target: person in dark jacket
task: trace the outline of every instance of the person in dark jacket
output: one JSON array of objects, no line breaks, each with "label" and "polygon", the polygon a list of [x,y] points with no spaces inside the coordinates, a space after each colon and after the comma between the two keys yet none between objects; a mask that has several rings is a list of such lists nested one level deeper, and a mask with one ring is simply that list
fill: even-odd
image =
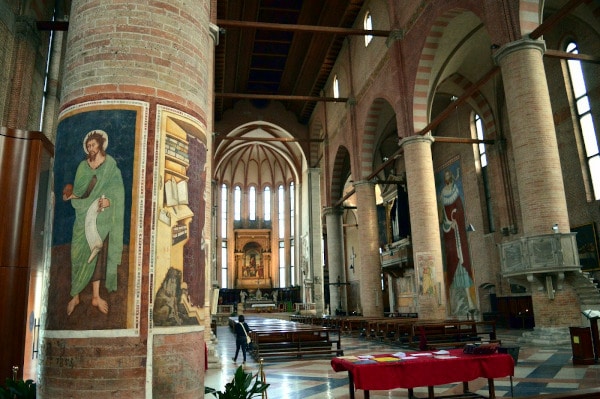
[{"label": "person in dark jacket", "polygon": [[234,327],[234,331],[236,338],[236,347],[235,356],[231,359],[236,363],[240,348],[242,349],[243,359],[243,365],[246,361],[246,354],[248,347],[247,339],[247,335],[251,331],[247,324],[243,315],[239,315],[238,320]]}]

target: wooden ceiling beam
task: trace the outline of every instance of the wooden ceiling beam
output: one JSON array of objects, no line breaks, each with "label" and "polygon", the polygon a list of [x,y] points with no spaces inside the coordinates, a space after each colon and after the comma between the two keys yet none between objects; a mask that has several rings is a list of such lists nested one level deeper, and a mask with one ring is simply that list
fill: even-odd
[{"label": "wooden ceiling beam", "polygon": [[264,94],[240,93],[214,93],[215,97],[219,98],[240,99],[256,99],[267,100],[290,101],[304,101],[327,102],[347,102],[348,98],[323,97],[313,96],[284,95]]},{"label": "wooden ceiling beam", "polygon": [[388,37],[392,31],[376,30],[370,30],[346,28],[308,25],[299,25],[262,22],[229,20],[221,19],[217,19],[217,25],[221,28],[231,28],[254,29],[274,30],[295,32],[314,33],[325,33],[350,36],[350,35]]},{"label": "wooden ceiling beam", "polygon": [[480,140],[480,139],[461,138],[457,137],[435,136],[433,137],[436,143],[444,143],[467,144],[487,144],[491,145],[495,144],[495,140],[489,139]]},{"label": "wooden ceiling beam", "polygon": [[274,142],[272,141],[279,142],[323,142],[325,139],[302,139],[298,138],[278,137],[245,137],[235,136],[233,137],[224,137],[219,139],[223,141],[242,141],[265,142]]},{"label": "wooden ceiling beam", "polygon": [[592,0],[570,0],[560,9],[555,13],[549,17],[541,24],[529,34],[530,38],[535,40],[542,36],[546,32],[552,28],[561,20],[572,12],[578,6],[583,3],[588,3]]},{"label": "wooden ceiling beam", "polygon": [[554,58],[570,60],[570,59],[577,60],[584,62],[588,62],[596,64],[600,64],[600,57],[593,56],[584,54],[577,54],[561,51],[550,49],[546,49],[544,56],[551,57],[549,58]]}]

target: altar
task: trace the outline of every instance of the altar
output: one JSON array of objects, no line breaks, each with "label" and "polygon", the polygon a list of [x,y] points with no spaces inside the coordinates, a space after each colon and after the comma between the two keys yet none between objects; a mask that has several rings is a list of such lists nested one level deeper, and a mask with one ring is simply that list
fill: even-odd
[{"label": "altar", "polygon": [[273,287],[271,264],[270,235],[270,230],[264,229],[238,229],[234,231],[235,235],[235,245],[234,268],[236,277],[235,280],[235,288],[249,290],[263,288],[269,289]]},{"label": "altar", "polygon": [[270,300],[263,300],[249,299],[244,303],[244,307],[245,311],[268,312],[275,310],[277,308],[277,304]]}]

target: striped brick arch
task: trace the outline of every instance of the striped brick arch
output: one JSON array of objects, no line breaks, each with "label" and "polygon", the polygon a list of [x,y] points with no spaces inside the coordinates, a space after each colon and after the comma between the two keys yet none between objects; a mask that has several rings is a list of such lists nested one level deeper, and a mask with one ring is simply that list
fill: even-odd
[{"label": "striped brick arch", "polygon": [[541,9],[543,2],[536,0],[521,0],[519,7],[519,14],[520,28],[523,35],[529,34],[540,25],[541,21]]},{"label": "striped brick arch", "polygon": [[349,152],[344,146],[340,146],[336,154],[334,162],[333,169],[331,175],[331,184],[329,188],[327,187],[324,189],[331,190],[327,194],[330,199],[328,203],[333,204],[342,198],[343,194],[344,183],[347,176],[347,170],[344,170],[344,165],[345,161],[350,157]]},{"label": "striped brick arch", "polygon": [[362,179],[367,179],[373,171],[373,156],[375,149],[377,134],[377,129],[381,113],[384,108],[390,106],[386,100],[382,98],[378,98],[373,101],[366,117],[364,129],[362,136],[362,143],[360,157],[360,175]]},{"label": "striped brick arch", "polygon": [[308,155],[307,160],[308,165],[312,168],[316,168],[320,167],[319,162],[323,159],[322,155],[323,151],[323,147],[320,140],[325,140],[325,138],[321,122],[317,121],[311,128],[310,139],[315,141],[309,141]]},{"label": "striped brick arch", "polygon": [[[477,91],[472,94],[469,102],[482,119],[484,128],[485,138],[495,138],[497,131],[493,113],[488,101],[478,89]],[[444,86],[447,82],[456,87],[458,87],[462,92],[453,94],[459,96],[470,88],[473,83],[463,76],[459,74],[453,74],[443,81],[440,86]]]},{"label": "striped brick arch", "polygon": [[428,101],[432,76],[433,63],[435,58],[435,54],[439,47],[443,32],[447,27],[452,19],[466,11],[463,9],[454,9],[442,15],[434,22],[426,39],[422,54],[418,65],[413,100],[413,120],[415,132],[421,131],[427,126],[429,119],[428,113],[429,109],[428,105]]}]

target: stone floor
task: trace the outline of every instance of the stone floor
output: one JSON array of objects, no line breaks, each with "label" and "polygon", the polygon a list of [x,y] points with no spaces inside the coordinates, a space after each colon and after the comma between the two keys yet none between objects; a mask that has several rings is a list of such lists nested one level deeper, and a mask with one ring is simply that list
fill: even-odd
[{"label": "stone floor", "polygon": [[[512,383],[512,397],[520,397],[576,390],[595,387],[600,387],[600,363],[592,365],[574,365],[572,361],[572,351],[570,345],[536,346],[517,342],[524,331],[518,330],[499,330],[498,334],[503,344],[519,345],[518,358]],[[266,382],[270,384],[266,397],[273,399],[349,399],[347,372],[335,373],[330,366],[331,357],[315,357],[302,359],[264,360],[263,369]],[[235,351],[234,338],[228,327],[220,326],[217,331],[216,354],[216,363],[207,372],[204,385],[220,390],[231,380],[236,369],[242,362],[234,363],[231,359]],[[355,337],[342,336],[342,346],[345,355],[351,355],[396,352],[399,347]],[[371,399],[390,398],[408,398],[407,389],[397,389],[390,391],[371,391]],[[511,397],[511,382],[509,377],[495,380],[496,397]],[[460,393],[462,389],[462,383],[435,386],[435,395],[450,395]],[[488,388],[486,379],[479,379],[469,383],[470,391],[487,396]],[[260,365],[249,355],[244,368],[247,372],[259,373]],[[427,397],[427,387],[413,390],[417,397]],[[356,399],[364,397],[359,390],[356,395]]]}]

